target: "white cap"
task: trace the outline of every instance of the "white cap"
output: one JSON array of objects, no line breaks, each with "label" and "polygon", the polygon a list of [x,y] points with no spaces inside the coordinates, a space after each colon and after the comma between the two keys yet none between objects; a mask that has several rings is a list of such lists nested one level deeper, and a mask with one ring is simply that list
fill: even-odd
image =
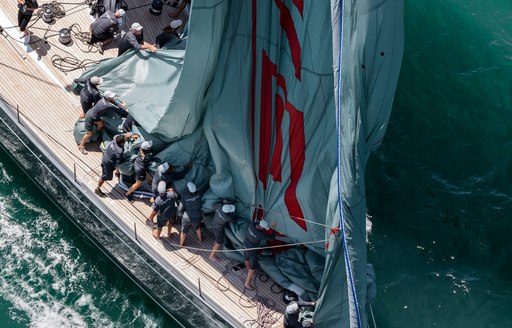
[{"label": "white cap", "polygon": [[141,149],[144,150],[149,150],[151,148],[152,144],[152,142],[150,141],[144,141],[141,145]]},{"label": "white cap", "polygon": [[183,22],[182,21],[181,19],[175,19],[177,20],[172,20],[170,23],[170,27],[174,29],[175,29],[181,26]]},{"label": "white cap", "polygon": [[124,9],[120,8],[122,9],[119,9],[115,12],[118,12],[120,16],[120,17],[124,17],[125,13],[126,13]]},{"label": "white cap", "polygon": [[164,162],[164,163],[158,166],[158,171],[161,173],[165,173],[169,168],[169,164],[166,162]]},{"label": "white cap", "polygon": [[263,219],[259,222],[259,226],[264,229],[267,230],[271,229],[270,228],[270,227],[267,221]]},{"label": "white cap", "polygon": [[195,193],[197,189],[195,184],[192,182],[188,182],[187,185],[188,190],[192,193]]},{"label": "white cap", "polygon": [[95,85],[100,85],[103,81],[103,79],[97,76],[93,76],[90,78],[90,82]]},{"label": "white cap", "polygon": [[160,181],[158,185],[158,189],[157,190],[159,194],[165,193],[167,188],[166,186],[166,182],[164,181]]},{"label": "white cap", "polygon": [[292,302],[294,303],[290,303],[286,308],[285,312],[288,314],[292,314],[296,313],[299,309],[299,306],[297,302]]},{"label": "white cap", "polygon": [[222,211],[225,213],[231,213],[235,211],[235,206],[230,204],[226,204],[228,205],[223,205],[222,207]]},{"label": "white cap", "polygon": [[105,98],[110,99],[114,99],[115,95],[116,97],[115,93],[109,90],[108,90],[106,91],[105,91],[103,95],[104,97]]},{"label": "white cap", "polygon": [[139,31],[143,29],[143,27],[138,23],[136,22],[132,24],[130,30],[134,30]]}]

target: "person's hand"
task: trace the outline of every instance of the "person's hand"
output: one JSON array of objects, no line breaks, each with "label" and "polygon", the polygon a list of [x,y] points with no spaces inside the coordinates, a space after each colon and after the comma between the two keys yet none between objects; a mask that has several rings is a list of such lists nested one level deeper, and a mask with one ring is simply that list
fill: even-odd
[{"label": "person's hand", "polygon": [[277,225],[275,221],[273,223],[272,221],[271,228],[274,229],[275,229],[276,225]]},{"label": "person's hand", "polygon": [[81,119],[85,118],[85,114],[83,113],[82,112],[79,116],[79,119]]},{"label": "person's hand", "polygon": [[126,107],[126,105],[127,105],[125,101],[124,101],[120,104],[124,107]]}]

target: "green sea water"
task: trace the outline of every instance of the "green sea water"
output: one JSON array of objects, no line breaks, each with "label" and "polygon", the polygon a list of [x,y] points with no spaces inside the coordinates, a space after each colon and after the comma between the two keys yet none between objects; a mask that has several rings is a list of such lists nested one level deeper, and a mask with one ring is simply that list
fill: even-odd
[{"label": "green sea water", "polygon": [[374,263],[377,274],[379,296],[374,307],[378,327],[512,327],[512,219],[512,96],[512,2],[503,0],[475,1],[432,0],[428,1],[405,0],[405,49],[402,68],[390,123],[382,146],[370,160],[366,176],[368,205],[373,224],[368,260]]},{"label": "green sea water", "polygon": [[0,150],[0,327],[180,327],[123,273],[116,267],[93,245],[85,237],[61,211],[49,201],[7,155],[4,150]]},{"label": "green sea water", "polygon": [[[512,198],[512,128],[512,100],[510,94],[512,78],[512,1],[405,0],[405,52],[391,120],[383,144],[370,160],[366,176],[368,207],[373,225],[369,247],[369,261],[373,263],[377,272],[378,296],[373,308],[378,327],[512,327],[512,246],[510,213]],[[136,286],[85,240],[73,224],[34,187],[4,152],[0,150],[0,327],[50,327],[73,326],[109,327],[173,327],[177,326]]]}]

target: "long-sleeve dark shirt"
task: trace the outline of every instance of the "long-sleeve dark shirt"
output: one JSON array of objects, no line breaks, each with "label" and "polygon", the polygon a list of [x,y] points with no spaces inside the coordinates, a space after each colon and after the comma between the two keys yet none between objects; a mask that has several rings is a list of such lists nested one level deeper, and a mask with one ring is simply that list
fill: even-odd
[{"label": "long-sleeve dark shirt", "polygon": [[107,146],[104,153],[103,152],[102,160],[102,164],[108,166],[114,166],[120,162],[124,149],[119,146],[116,141],[116,137],[115,136],[111,143]]},{"label": "long-sleeve dark shirt", "polygon": [[118,48],[118,56],[122,55],[122,54],[130,49],[134,49],[137,50],[141,49],[141,45],[144,44],[143,34],[137,35],[134,34],[133,31],[128,31],[123,37],[119,43]]},{"label": "long-sleeve dark shirt", "polygon": [[73,82],[83,84],[83,87],[80,93],[80,97],[81,101],[88,102],[92,102],[96,103],[101,99],[101,95],[96,85],[92,84],[90,81],[90,77],[84,77],[76,79]]},{"label": "long-sleeve dark shirt", "polygon": [[104,39],[112,37],[115,32],[119,30],[119,24],[115,15],[113,11],[107,10],[104,14],[97,18],[91,25],[92,34],[99,39]]},{"label": "long-sleeve dark shirt", "polygon": [[127,114],[125,108],[118,102],[114,100],[112,102],[105,99],[106,98],[101,98],[88,112],[87,110],[86,116],[90,116],[91,117],[96,121],[100,120],[102,115],[103,116],[106,112],[107,110],[111,108],[113,109],[121,115],[124,116]]}]

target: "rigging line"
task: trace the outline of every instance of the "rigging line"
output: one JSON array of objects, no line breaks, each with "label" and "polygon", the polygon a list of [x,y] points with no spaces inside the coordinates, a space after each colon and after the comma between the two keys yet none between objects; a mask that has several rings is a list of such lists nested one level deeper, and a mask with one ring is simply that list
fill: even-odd
[{"label": "rigging line", "polygon": [[[342,239],[339,237],[333,237],[335,238],[330,238],[322,240],[312,241],[307,241],[299,243],[294,243],[279,245],[267,246],[247,248],[242,248],[234,250],[224,249],[220,249],[216,251],[219,253],[231,253],[243,251],[264,250],[280,248],[286,247],[306,245],[307,244],[324,243],[328,241],[333,240]],[[166,242],[170,245],[179,248],[197,251],[206,252],[211,252],[211,249],[200,248],[188,246],[181,246],[181,247],[177,244],[170,242]]]},{"label": "rigging line", "polygon": [[172,287],[182,296],[186,299],[198,309],[205,315],[215,321],[212,317],[197,305],[186,295],[178,289],[171,283],[159,272],[152,267],[144,258],[122,239],[102,220],[80,199],[79,195],[76,194],[69,189],[66,184],[62,183],[61,180],[33,151],[15,132],[3,119],[1,116],[0,119],[17,138],[30,152],[41,164],[42,166],[46,168],[49,173],[54,176],[69,193],[79,203],[102,224],[106,228],[115,236],[143,262],[151,269],[163,279],[166,283]]},{"label": "rigging line", "polygon": [[[286,215],[289,217],[295,219],[300,220],[316,225],[331,229],[333,227],[332,226],[317,222],[313,221],[303,218],[298,217],[291,215]],[[237,203],[239,203],[247,207],[256,209],[260,209],[267,212],[270,212],[271,210],[259,206],[248,204],[246,204],[240,201],[237,201]]]},{"label": "rigging line", "polygon": [[[337,159],[337,165],[338,173],[337,171],[338,194],[338,205],[340,216],[340,226],[343,246],[343,250],[345,257],[346,271],[349,279],[351,296],[355,306],[356,315],[358,328],[362,328],[358,302],[354,284],[351,264],[347,246],[347,242],[343,212],[343,204],[341,196],[341,150],[341,72],[343,53],[343,32],[344,34],[343,22],[345,0],[341,0],[341,7],[339,19],[339,42],[338,61],[337,65],[338,69],[337,76],[338,83],[337,88],[337,95],[338,99],[336,109]],[[351,312],[349,307],[349,313]]]}]

